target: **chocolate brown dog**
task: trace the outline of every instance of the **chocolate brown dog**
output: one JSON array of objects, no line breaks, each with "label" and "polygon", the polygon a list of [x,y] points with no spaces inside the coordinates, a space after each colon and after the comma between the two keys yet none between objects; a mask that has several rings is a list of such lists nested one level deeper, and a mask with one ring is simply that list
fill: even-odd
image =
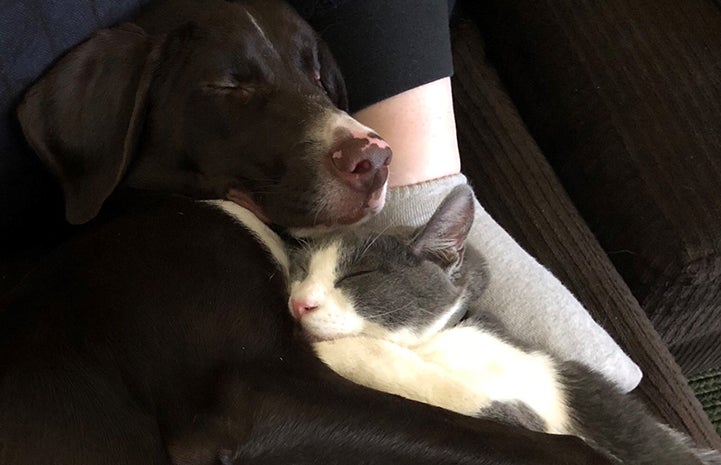
[{"label": "chocolate brown dog", "polygon": [[382,208],[390,151],[380,138],[336,108],[346,103],[342,80],[328,52],[309,27],[282,3],[204,1],[182,6],[176,2],[152,8],[137,24],[101,31],[63,57],[27,94],[18,111],[28,141],[64,187],[67,219],[75,224],[91,221],[18,285],[0,309],[0,465],[197,464],[606,464],[577,439],[540,434],[465,417],[356,386],[329,371],[296,336],[287,312],[284,276],[250,230],[217,206],[196,199],[232,199],[268,222],[287,227],[335,226],[360,220]]},{"label": "chocolate brown dog", "polygon": [[290,8],[280,3],[252,2],[246,5],[202,1],[185,5],[175,1],[171,9],[151,9],[141,21],[146,31],[131,23],[99,32],[65,56],[27,94],[18,111],[27,140],[63,185],[68,221],[81,224],[95,216],[103,202],[119,184],[145,190],[159,190],[185,194],[197,198],[232,198],[271,222],[287,226],[309,226],[356,222],[382,208],[391,152],[384,140],[337,108],[346,106],[345,88],[338,69],[327,48]]}]

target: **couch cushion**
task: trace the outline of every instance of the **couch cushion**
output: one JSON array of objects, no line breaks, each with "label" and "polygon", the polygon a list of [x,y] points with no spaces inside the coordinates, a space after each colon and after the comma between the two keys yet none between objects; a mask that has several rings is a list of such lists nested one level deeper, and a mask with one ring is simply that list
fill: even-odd
[{"label": "couch cushion", "polygon": [[475,3],[489,53],[529,129],[559,175],[567,191],[688,376],[721,365],[721,199],[721,8],[712,0],[629,2],[622,0],[491,0]]}]

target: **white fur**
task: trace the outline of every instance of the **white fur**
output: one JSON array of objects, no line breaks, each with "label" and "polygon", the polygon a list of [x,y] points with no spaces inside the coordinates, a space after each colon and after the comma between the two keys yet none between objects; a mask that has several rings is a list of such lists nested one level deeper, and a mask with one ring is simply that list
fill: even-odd
[{"label": "white fur", "polygon": [[289,270],[289,257],[285,245],[280,237],[250,211],[230,201],[224,200],[210,200],[205,202],[207,203],[216,206],[243,225],[247,230],[253,234],[269,253],[287,278]]},{"label": "white fur", "polygon": [[462,296],[455,302],[444,312],[441,315],[432,325],[427,328],[421,336],[421,339],[424,340],[436,334],[448,325],[448,322],[452,316],[456,315],[465,302],[465,296]]},{"label": "white fur", "polygon": [[469,389],[462,381],[450,375],[444,367],[426,361],[414,350],[383,339],[364,336],[354,336],[315,343],[314,347],[320,359],[339,374],[358,384],[374,389],[398,395],[409,399],[434,405],[466,415],[473,415],[482,407],[490,404],[490,399],[478,390]]},{"label": "white fur", "polygon": [[344,129],[349,131],[353,134],[365,134],[375,133],[372,129],[364,125],[343,111],[338,109],[334,109],[326,112],[325,117],[319,120],[319,124],[316,130],[318,134],[317,139],[329,147],[333,146],[337,140],[337,133],[339,129]]},{"label": "white fur", "polygon": [[278,53],[272,41],[269,40],[264,31],[259,24],[254,16],[250,12],[246,10],[248,16],[252,23],[255,27],[270,49],[277,55]]},{"label": "white fur", "polygon": [[563,392],[552,360],[544,354],[524,352],[492,334],[474,326],[459,326],[443,330],[450,317],[464,301],[461,297],[422,335],[409,330],[389,331],[377,324],[369,322],[355,312],[352,301],[335,287],[336,269],[340,252],[338,242],[313,253],[305,279],[291,284],[291,299],[301,300],[317,307],[300,319],[305,330],[321,341],[314,344],[317,355],[334,371],[359,384],[469,415],[475,415],[495,401],[504,402],[520,401],[529,407],[545,421],[549,433],[568,433],[568,415]]},{"label": "white fur", "polygon": [[365,335],[353,336],[315,343],[314,347],[319,357],[333,370],[358,384],[434,405],[467,415],[475,415],[495,401],[502,402],[521,401],[529,407],[545,421],[548,433],[569,434],[567,408],[553,363],[547,356],[537,353],[524,353],[492,335],[472,327],[457,327],[441,331],[426,342],[414,347],[403,346],[387,340]]},{"label": "white fur", "polygon": [[335,287],[336,276],[336,265],[340,251],[338,243],[332,243],[327,247],[314,254],[308,266],[306,280],[292,282],[290,289],[290,300],[302,301],[317,308],[302,318],[302,325],[312,335],[320,339],[330,339],[360,332],[364,329],[365,321],[356,314],[351,300]]},{"label": "white fur", "polygon": [[491,400],[500,402],[519,401],[527,405],[546,422],[548,432],[557,433],[567,433],[568,414],[561,385],[552,360],[543,353],[526,353],[492,334],[472,326],[459,326],[441,331],[426,342],[413,349],[423,359],[430,363],[445,367],[451,376],[461,382],[468,389],[486,396]]}]

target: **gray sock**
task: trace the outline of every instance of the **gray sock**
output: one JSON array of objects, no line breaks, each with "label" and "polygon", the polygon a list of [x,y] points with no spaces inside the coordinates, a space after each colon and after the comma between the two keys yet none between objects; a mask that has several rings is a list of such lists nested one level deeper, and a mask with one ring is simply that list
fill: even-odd
[{"label": "gray sock", "polygon": [[[532,347],[542,350],[562,360],[573,360],[583,363],[599,372],[625,392],[630,391],[639,384],[642,374],[640,368],[629,358],[609,335],[592,318],[586,310],[563,284],[518,245],[490,216],[476,200],[475,221],[468,240],[485,256],[489,266],[490,282],[482,297],[482,305],[503,323],[512,336]],[[420,226],[426,222],[449,191],[457,185],[467,182],[465,176],[459,174],[419,184],[389,189],[386,204],[382,212],[365,225],[372,230],[383,230],[389,225]]]}]

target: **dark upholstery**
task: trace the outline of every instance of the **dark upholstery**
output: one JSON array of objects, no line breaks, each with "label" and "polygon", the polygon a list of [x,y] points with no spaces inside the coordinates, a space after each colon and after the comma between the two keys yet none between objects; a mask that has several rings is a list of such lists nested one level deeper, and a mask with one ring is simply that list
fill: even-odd
[{"label": "dark upholstery", "polygon": [[721,6],[712,0],[666,0],[631,2],[623,0],[489,0],[475,3],[489,56],[501,75],[525,123],[563,183],[571,198],[688,377],[721,365],[721,144]]},{"label": "dark upholstery", "polygon": [[711,370],[699,376],[689,379],[689,383],[713,425],[715,426],[717,432],[721,435],[721,369]]}]

